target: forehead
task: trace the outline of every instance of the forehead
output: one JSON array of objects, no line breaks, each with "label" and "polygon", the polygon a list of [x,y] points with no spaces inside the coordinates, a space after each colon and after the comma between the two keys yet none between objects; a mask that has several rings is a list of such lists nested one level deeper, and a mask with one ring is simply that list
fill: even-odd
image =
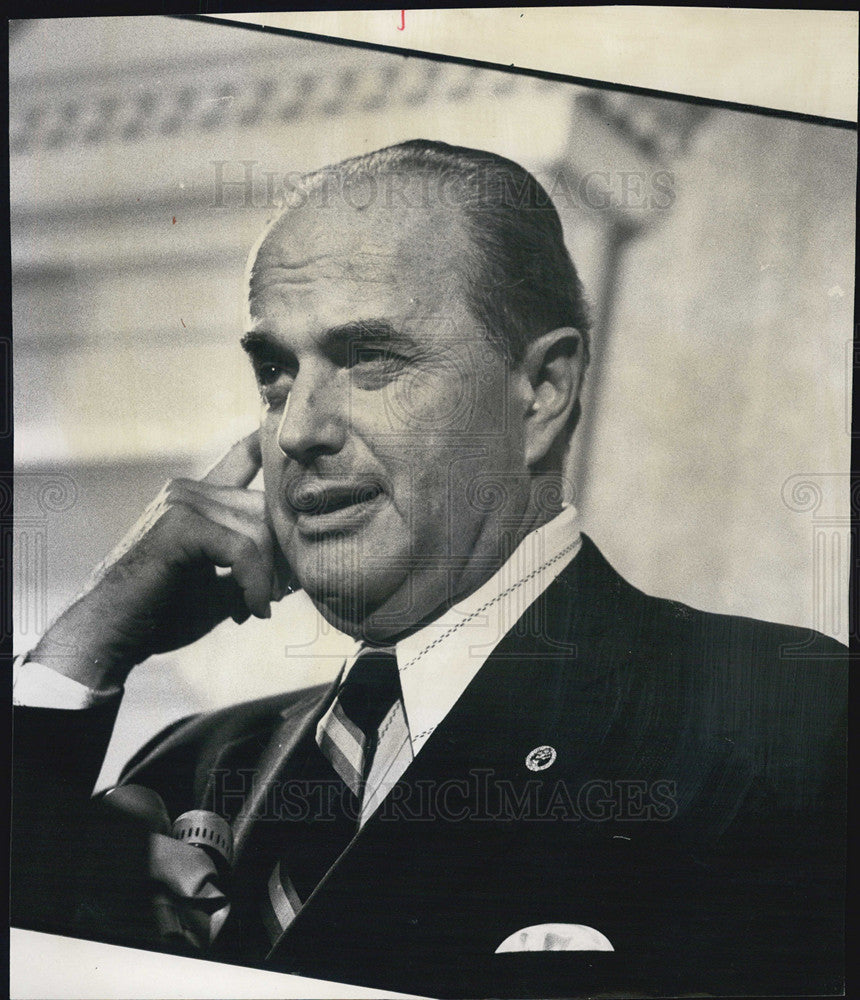
[{"label": "forehead", "polygon": [[464,287],[469,240],[458,209],[416,197],[399,204],[386,204],[383,200],[357,207],[347,201],[347,192],[336,189],[323,199],[313,199],[284,213],[267,232],[250,264],[248,287],[248,304],[250,325],[289,323],[295,327],[323,328],[351,321],[363,315],[386,316],[397,324],[409,317],[425,317],[443,312],[448,319],[466,309]]}]

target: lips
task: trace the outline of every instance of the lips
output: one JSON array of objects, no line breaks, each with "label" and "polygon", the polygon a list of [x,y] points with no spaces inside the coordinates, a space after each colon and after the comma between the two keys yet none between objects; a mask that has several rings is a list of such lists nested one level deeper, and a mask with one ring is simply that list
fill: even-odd
[{"label": "lips", "polygon": [[381,484],[377,481],[363,481],[350,483],[299,483],[289,490],[287,500],[289,507],[296,515],[308,519],[322,517],[363,507],[378,498],[383,492]]}]

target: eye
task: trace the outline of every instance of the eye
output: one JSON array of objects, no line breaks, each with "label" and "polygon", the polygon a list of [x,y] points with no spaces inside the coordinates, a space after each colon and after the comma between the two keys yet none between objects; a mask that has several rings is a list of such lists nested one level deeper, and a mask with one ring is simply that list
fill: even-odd
[{"label": "eye", "polygon": [[349,363],[349,367],[364,366],[372,366],[394,368],[408,363],[409,359],[388,346],[363,345],[352,353]]},{"label": "eye", "polygon": [[363,345],[353,353],[348,366],[351,370],[352,381],[359,389],[373,390],[383,388],[408,370],[411,360],[388,346]]},{"label": "eye", "polygon": [[391,352],[383,347],[363,346],[355,352],[353,364],[370,363],[387,360]]},{"label": "eye", "polygon": [[258,383],[262,386],[269,386],[274,384],[285,373],[285,369],[281,366],[272,362],[265,362],[256,366],[256,375]]},{"label": "eye", "polygon": [[254,374],[262,400],[268,407],[278,407],[284,404],[291,390],[296,372],[290,367],[273,360],[261,360],[253,363]]}]

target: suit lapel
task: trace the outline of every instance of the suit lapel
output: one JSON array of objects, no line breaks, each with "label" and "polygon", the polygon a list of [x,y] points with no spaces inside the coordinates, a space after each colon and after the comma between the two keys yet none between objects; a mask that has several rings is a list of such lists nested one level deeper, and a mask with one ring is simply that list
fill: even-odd
[{"label": "suit lapel", "polygon": [[[336,925],[353,943],[353,963],[398,941],[413,956],[421,950],[415,929],[422,926],[428,943],[444,933],[447,907],[468,914],[470,904],[457,887],[480,883],[484,873],[507,871],[506,877],[486,878],[484,905],[472,915],[471,930],[458,929],[463,948],[479,939],[483,954],[522,905],[529,858],[510,859],[520,849],[540,852],[540,844],[559,835],[559,823],[529,823],[528,809],[547,809],[558,782],[574,788],[597,772],[607,733],[618,720],[630,654],[626,637],[618,634],[618,601],[624,598],[614,574],[587,539],[582,552],[504,638],[399,781],[308,900],[269,956],[274,964],[313,974],[315,952],[331,951],[330,928]],[[549,745],[557,756],[551,767],[535,772],[525,762],[531,751]],[[362,899],[361,920],[354,925],[348,915]],[[588,580],[589,602],[580,600],[583,579]]]},{"label": "suit lapel", "polygon": [[282,713],[282,719],[275,729],[255,765],[256,772],[251,794],[246,798],[238,815],[233,823],[234,845],[234,863],[238,862],[248,843],[256,821],[265,815],[266,806],[276,785],[288,780],[301,761],[300,749],[312,738],[318,722],[330,705],[336,693],[340,674],[331,685],[321,693],[300,702]]}]

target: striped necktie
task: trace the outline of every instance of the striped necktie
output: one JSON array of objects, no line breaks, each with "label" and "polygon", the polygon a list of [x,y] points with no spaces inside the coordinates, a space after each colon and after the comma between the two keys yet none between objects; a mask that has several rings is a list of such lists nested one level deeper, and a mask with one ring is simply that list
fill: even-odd
[{"label": "striped necktie", "polygon": [[366,647],[360,653],[339,690],[336,699],[317,729],[317,741],[321,751],[359,802],[362,798],[365,783],[371,767],[378,740],[379,727],[394,703],[402,696],[395,654],[391,650]]},{"label": "striped necktie", "polygon": [[291,922],[305,901],[358,831],[364,789],[378,742],[380,726],[394,704],[402,697],[396,658],[392,650],[365,647],[356,659],[329,709],[318,725],[316,736],[298,777],[308,805],[307,817],[291,825],[280,857],[270,875],[262,913],[270,939],[274,942]]}]

